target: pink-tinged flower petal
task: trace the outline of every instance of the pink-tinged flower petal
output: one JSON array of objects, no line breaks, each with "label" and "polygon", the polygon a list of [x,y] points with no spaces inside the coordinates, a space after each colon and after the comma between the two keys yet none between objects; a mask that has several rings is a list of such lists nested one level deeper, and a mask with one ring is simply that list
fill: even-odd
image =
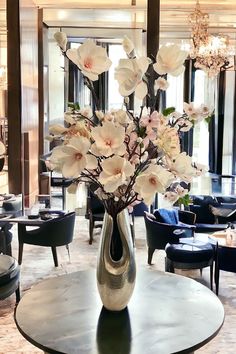
[{"label": "pink-tinged flower petal", "polygon": [[142,100],[147,94],[147,91],[148,93],[146,82],[145,84],[142,80],[137,86],[135,90],[135,96],[140,99]]},{"label": "pink-tinged flower petal", "polygon": [[69,128],[66,128],[63,126],[59,124],[55,124],[57,125],[53,125],[49,127],[49,133],[54,134],[54,135],[61,134],[65,133],[68,129]]},{"label": "pink-tinged flower petal", "polygon": [[133,165],[128,161],[125,162],[124,171],[125,175],[128,177],[132,175],[133,175],[135,168],[135,166]]},{"label": "pink-tinged flower petal", "polygon": [[128,55],[132,52],[134,48],[134,44],[133,43],[127,36],[124,36],[124,38],[122,44],[124,50]]},{"label": "pink-tinged flower petal", "polygon": [[107,71],[110,67],[112,63],[107,56],[106,49],[96,45],[94,41],[90,40],[86,40],[79,48],[75,49],[68,49],[66,53],[67,53],[68,58],[76,64],[84,75],[93,81],[96,81],[101,73]]},{"label": "pink-tinged flower petal", "polygon": [[64,32],[59,31],[54,34],[54,38],[56,41],[58,45],[62,50],[64,53],[66,50],[67,40],[67,36],[65,32]]},{"label": "pink-tinged flower petal", "polygon": [[145,74],[149,66],[152,62],[153,61],[149,58],[143,56],[143,57],[138,58],[137,60],[137,64],[138,66],[141,70],[143,74]]},{"label": "pink-tinged flower petal", "polygon": [[96,169],[98,165],[98,162],[96,157],[92,155],[87,154],[86,157],[86,168],[89,169]]},{"label": "pink-tinged flower petal", "polygon": [[183,64],[188,54],[186,51],[181,50],[179,46],[175,45],[165,45],[167,46],[162,46],[159,50],[156,57],[156,62],[153,66],[154,70],[159,74],[162,75],[167,73],[176,76],[180,75],[183,71],[184,69]]},{"label": "pink-tinged flower petal", "polygon": [[86,165],[86,160],[84,156],[83,156],[78,160],[77,160],[72,157],[67,158],[67,159],[63,165],[62,172],[63,176],[67,178],[74,178],[79,177],[80,173],[82,172]]}]

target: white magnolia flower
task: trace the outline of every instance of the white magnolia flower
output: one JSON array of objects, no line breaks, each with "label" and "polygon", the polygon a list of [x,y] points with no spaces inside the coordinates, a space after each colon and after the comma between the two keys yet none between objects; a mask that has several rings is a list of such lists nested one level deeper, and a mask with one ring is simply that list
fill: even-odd
[{"label": "white magnolia flower", "polygon": [[192,161],[190,156],[189,156],[184,152],[180,153],[182,154],[177,155],[175,159],[172,162],[170,169],[173,174],[177,176],[184,181],[189,182],[191,182],[194,175],[195,176],[196,175],[196,171],[194,167],[192,165]]},{"label": "white magnolia flower", "polygon": [[178,185],[177,185],[175,189],[177,194],[178,194],[179,197],[184,197],[187,193],[188,195],[188,189],[183,188],[180,184]]},{"label": "white magnolia flower", "polygon": [[135,92],[135,96],[140,99],[142,99],[146,96],[147,92],[147,87],[146,83],[144,83],[142,79],[147,70],[150,63],[150,58],[142,57],[138,59],[120,59],[118,67],[115,70],[115,78],[119,84],[119,91],[122,96],[126,97]]},{"label": "white magnolia flower", "polygon": [[210,111],[210,108],[204,104],[201,104],[199,108],[201,113],[204,118],[206,118],[211,115],[212,111],[211,109]]},{"label": "white magnolia flower", "polygon": [[100,109],[99,111],[95,111],[96,116],[100,122],[101,121],[104,119],[104,114]]},{"label": "white magnolia flower", "polygon": [[180,129],[180,131],[185,132],[189,131],[192,128],[193,124],[193,123],[186,119],[182,119],[184,118],[178,120],[178,125]]},{"label": "white magnolia flower", "polygon": [[75,116],[71,111],[68,111],[64,113],[64,118],[65,122],[71,125],[75,124],[76,123]]},{"label": "white magnolia flower", "polygon": [[102,171],[98,179],[100,183],[104,186],[105,191],[110,193],[114,192],[117,188],[125,183],[127,177],[130,177],[134,172],[135,167],[128,161],[126,159],[119,156],[114,156],[105,160],[101,163]]},{"label": "white magnolia flower", "polygon": [[55,124],[57,125],[53,125],[49,127],[49,133],[55,135],[64,134],[67,130],[68,132],[68,128],[65,127],[59,124]]},{"label": "white magnolia flower", "polygon": [[155,79],[155,83],[154,88],[156,92],[159,89],[164,91],[167,90],[168,86],[169,88],[169,85],[168,81],[161,77],[159,77],[156,81]]},{"label": "white magnolia flower", "polygon": [[56,32],[54,35],[54,39],[55,39],[58,45],[62,50],[64,53],[66,50],[67,41],[67,37],[66,33],[62,32]]},{"label": "white magnolia flower", "polygon": [[176,193],[172,191],[167,191],[164,195],[164,200],[165,200],[171,203],[172,204],[173,204],[179,199],[179,195]]},{"label": "white magnolia flower", "polygon": [[83,116],[87,118],[91,118],[93,115],[92,110],[90,106],[88,106],[84,107],[85,108],[79,110],[79,113]]},{"label": "white magnolia flower", "polygon": [[183,109],[185,113],[189,116],[190,116],[194,113],[195,113],[194,103],[192,102],[189,103],[185,102],[183,104]]},{"label": "white magnolia flower", "polygon": [[118,123],[123,126],[126,126],[130,121],[130,120],[125,110],[119,109],[121,110],[116,110],[111,112],[111,113],[114,117],[114,121]]},{"label": "white magnolia flower", "polygon": [[136,178],[136,181],[134,186],[134,190],[143,198],[145,203],[150,204],[151,204],[152,201],[156,193],[164,193],[166,189],[170,185],[173,180],[173,175],[161,166],[159,165],[150,165],[147,169]]},{"label": "white magnolia flower", "polygon": [[154,70],[159,74],[162,75],[166,74],[170,74],[173,76],[177,76],[181,74],[184,70],[185,69],[183,64],[188,54],[186,51],[181,50],[179,46],[174,44],[172,45],[165,45],[160,48],[157,54],[156,58],[156,62],[153,66]]},{"label": "white magnolia flower", "polygon": [[205,173],[209,170],[209,167],[205,165],[198,163],[197,164],[195,161],[194,166],[196,169],[196,175],[199,176],[200,176]]},{"label": "white magnolia flower", "polygon": [[85,167],[90,168],[96,168],[97,161],[95,157],[91,155],[86,155],[90,147],[90,142],[87,138],[81,137],[73,137],[67,145],[62,145],[54,148],[52,154],[50,158],[50,162],[54,165],[60,166],[63,176],[67,178],[74,178],[78,177]]},{"label": "white magnolia flower", "polygon": [[69,59],[77,65],[83,74],[83,75],[87,77],[91,80],[94,81],[98,80],[98,75],[106,71],[108,71],[112,63],[110,59],[107,56],[106,49],[101,47],[102,46],[97,46],[93,40],[86,40],[82,45],[77,48],[68,49],[66,53]]},{"label": "white magnolia flower", "polygon": [[134,47],[134,45],[132,41],[126,36],[125,35],[122,43],[123,47],[123,48],[127,55],[128,55],[133,51]]},{"label": "white magnolia flower", "polygon": [[158,137],[155,143],[159,149],[163,150],[164,153],[173,158],[173,157],[177,156],[180,152],[180,144],[179,137],[178,133],[176,129],[168,126],[163,125],[158,131]]},{"label": "white magnolia flower", "polygon": [[70,194],[76,194],[78,188],[78,184],[76,183],[71,183],[67,188],[67,192]]},{"label": "white magnolia flower", "polygon": [[125,151],[126,151],[126,147],[124,143],[125,135],[125,130],[121,125],[117,126],[113,123],[108,121],[109,122],[104,122],[102,126],[99,126],[92,129],[91,135],[95,142],[92,146],[92,151],[96,156],[102,155],[107,157],[113,155],[111,154],[124,155]]}]

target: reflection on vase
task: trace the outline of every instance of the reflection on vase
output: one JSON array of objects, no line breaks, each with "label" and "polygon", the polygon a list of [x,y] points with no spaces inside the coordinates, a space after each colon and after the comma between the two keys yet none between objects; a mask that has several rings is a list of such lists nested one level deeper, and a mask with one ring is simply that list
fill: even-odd
[{"label": "reflection on vase", "polygon": [[127,210],[124,210],[119,213],[115,219],[107,213],[105,213],[98,257],[97,270],[97,283],[99,292],[102,302],[106,309],[113,311],[121,311],[126,307],[134,289],[136,274],[136,270],[133,244],[130,227],[130,222],[129,215]]},{"label": "reflection on vase", "polygon": [[116,312],[112,312],[107,310],[103,307],[100,314],[97,327],[97,346],[99,354],[108,354],[115,353],[129,354],[131,349],[131,328],[129,314],[127,307],[122,311]]}]

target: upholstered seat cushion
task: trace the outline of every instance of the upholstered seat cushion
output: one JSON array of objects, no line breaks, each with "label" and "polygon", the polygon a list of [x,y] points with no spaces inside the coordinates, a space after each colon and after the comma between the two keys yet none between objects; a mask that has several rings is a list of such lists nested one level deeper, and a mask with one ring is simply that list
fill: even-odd
[{"label": "upholstered seat cushion", "polygon": [[8,283],[13,279],[19,275],[19,267],[17,261],[12,257],[5,255],[0,255],[0,286],[2,286]]},{"label": "upholstered seat cushion", "polygon": [[155,209],[154,213],[153,213],[157,221],[160,222],[168,224],[177,225],[179,221],[178,212],[178,210],[174,209],[167,209],[161,208],[156,210]]},{"label": "upholstered seat cushion", "polygon": [[196,223],[195,225],[196,227],[195,232],[198,233],[205,233],[218,231],[226,229],[229,226],[226,224],[212,224],[200,223]]},{"label": "upholstered seat cushion", "polygon": [[195,263],[206,262],[213,258],[214,254],[214,250],[213,246],[209,243],[195,242],[190,243],[168,244],[167,244],[165,249],[168,260],[169,259],[174,262],[185,263]]},{"label": "upholstered seat cushion", "polygon": [[22,208],[22,198],[20,197],[16,197],[8,200],[3,201],[2,208],[6,211],[20,211]]}]

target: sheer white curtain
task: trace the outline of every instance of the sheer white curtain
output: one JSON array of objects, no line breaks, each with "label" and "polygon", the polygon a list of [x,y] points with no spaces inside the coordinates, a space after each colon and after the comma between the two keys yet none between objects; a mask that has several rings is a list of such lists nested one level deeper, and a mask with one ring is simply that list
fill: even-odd
[{"label": "sheer white curtain", "polygon": [[[209,165],[209,136],[208,125],[204,120],[194,126],[193,135],[193,159],[199,163],[203,164],[207,166]],[[195,74],[195,84],[194,105],[197,107],[204,103],[211,106],[212,104],[208,101],[210,101],[208,97],[209,91],[209,86],[211,83],[204,72],[201,70],[197,70]]]}]

